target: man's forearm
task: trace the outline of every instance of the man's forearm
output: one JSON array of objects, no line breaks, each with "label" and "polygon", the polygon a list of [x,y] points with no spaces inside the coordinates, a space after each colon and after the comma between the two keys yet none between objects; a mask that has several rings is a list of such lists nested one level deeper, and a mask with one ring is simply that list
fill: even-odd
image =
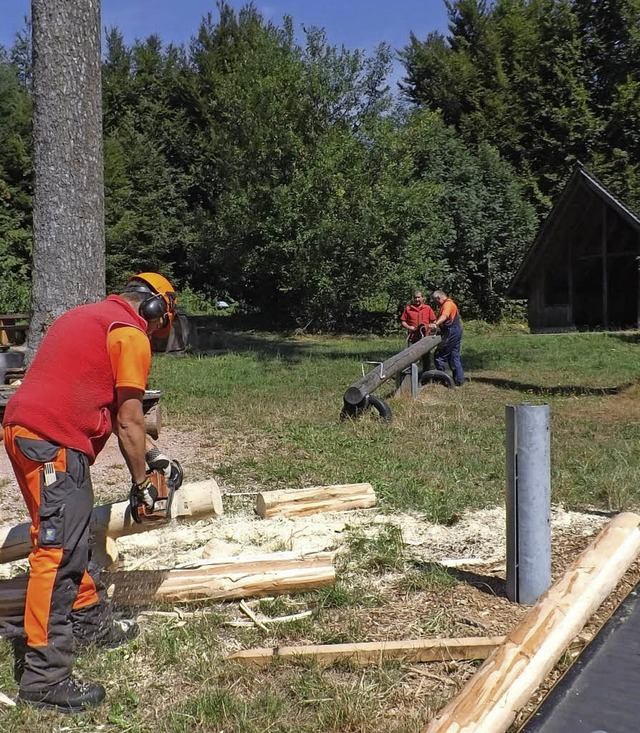
[{"label": "man's forearm", "polygon": [[124,458],[131,475],[132,479],[135,483],[139,483],[143,481],[146,475],[146,464],[145,460],[146,444],[146,429],[142,412],[140,410],[140,416],[129,417],[127,420],[118,420],[117,430],[117,434],[120,450]]},{"label": "man's forearm", "polygon": [[129,426],[124,429],[119,429],[117,434],[120,450],[124,458],[134,483],[141,483],[144,479],[146,475],[145,450],[145,429],[143,424],[141,433],[137,427]]}]

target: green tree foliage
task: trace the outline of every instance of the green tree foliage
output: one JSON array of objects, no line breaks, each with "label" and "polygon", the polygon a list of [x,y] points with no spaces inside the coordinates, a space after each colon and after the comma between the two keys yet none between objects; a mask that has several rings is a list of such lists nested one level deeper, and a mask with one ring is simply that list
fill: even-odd
[{"label": "green tree foliage", "polygon": [[30,130],[31,104],[25,85],[21,80],[18,68],[10,62],[4,53],[0,53],[0,264],[0,313],[22,312],[28,309],[30,296],[31,211],[32,191],[31,134]]},{"label": "green tree foliage", "polygon": [[[514,83],[497,62],[501,55],[500,36],[489,26],[476,35],[474,25],[487,8],[468,2],[457,21],[460,49],[485,44],[477,56],[491,76],[489,103],[483,77],[465,55],[457,54],[460,65],[450,78],[446,113],[419,111],[409,114],[394,105],[386,82],[391,62],[391,50],[382,44],[373,55],[332,46],[321,29],[306,28],[302,42],[297,41],[291,17],[279,25],[264,20],[252,4],[237,12],[221,1],[216,18],[206,15],[188,48],[165,46],[155,35],[127,46],[117,28],[107,32],[103,70],[107,264],[108,289],[118,288],[130,272],[159,269],[196,298],[233,300],[238,308],[260,313],[270,327],[307,326],[313,329],[358,329],[367,310],[394,311],[412,287],[449,289],[461,303],[466,317],[500,318],[505,289],[533,232],[534,216],[509,165],[501,159],[494,122],[482,117],[488,103],[494,118],[505,127],[510,118],[504,90]],[[29,256],[3,231],[11,227],[29,242],[29,199],[21,210],[14,197],[0,226],[0,257],[27,269]],[[28,75],[17,62],[6,62],[8,78],[27,104]],[[2,178],[20,193],[28,192],[29,150],[19,165],[23,178]],[[435,39],[442,58],[432,55],[430,61],[446,70],[451,51],[443,39]],[[453,128],[457,106],[467,114],[463,136]],[[20,120],[11,113],[11,122],[1,123],[0,136],[9,136]],[[4,172],[10,148],[3,145],[0,160]],[[478,146],[464,143],[473,134],[486,141]],[[513,150],[519,145],[520,127],[510,137]],[[462,80],[466,94],[456,94],[455,80]]]},{"label": "green tree foliage", "polygon": [[407,73],[403,86],[405,94],[414,104],[441,111],[447,123],[454,125],[468,143],[489,142],[510,162],[526,186],[531,200],[545,211],[559,190],[577,159],[590,166],[622,195],[638,196],[632,184],[638,163],[638,148],[628,130],[636,129],[639,72],[640,2],[631,0],[447,0],[451,31],[447,37],[434,33],[422,42],[413,34],[402,55]]}]

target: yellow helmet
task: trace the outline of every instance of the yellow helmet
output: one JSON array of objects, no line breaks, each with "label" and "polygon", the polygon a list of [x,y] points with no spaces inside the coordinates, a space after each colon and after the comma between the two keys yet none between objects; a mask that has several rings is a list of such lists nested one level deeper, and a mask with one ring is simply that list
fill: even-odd
[{"label": "yellow helmet", "polygon": [[139,312],[142,317],[149,322],[153,320],[163,319],[163,326],[154,332],[154,336],[160,337],[168,336],[175,313],[177,301],[175,290],[170,282],[163,276],[157,273],[147,273],[134,274],[128,281],[124,292],[135,292],[148,293],[150,297],[140,303]]}]

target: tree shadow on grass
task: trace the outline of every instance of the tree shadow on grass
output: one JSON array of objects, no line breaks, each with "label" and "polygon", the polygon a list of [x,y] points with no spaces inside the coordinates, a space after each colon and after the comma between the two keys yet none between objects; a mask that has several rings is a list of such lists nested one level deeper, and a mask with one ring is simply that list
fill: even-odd
[{"label": "tree shadow on grass", "polygon": [[476,382],[490,384],[499,388],[531,393],[536,395],[557,396],[591,396],[616,395],[632,386],[632,382],[617,386],[609,387],[593,387],[578,385],[561,385],[553,386],[539,385],[502,378],[491,377],[473,376],[471,381]]},{"label": "tree shadow on grass", "polygon": [[344,349],[324,348],[322,344],[314,343],[297,343],[288,339],[274,338],[252,333],[239,333],[224,331],[218,331],[207,339],[206,348],[195,348],[192,352],[204,358],[217,356],[223,353],[254,353],[257,358],[267,360],[278,358],[288,362],[295,363],[313,357],[333,360],[356,359],[365,363],[365,372],[373,368],[375,364],[368,364],[365,362],[382,362],[405,348],[404,342],[399,342],[397,352],[391,347],[383,347],[376,350],[360,349],[356,343]]}]

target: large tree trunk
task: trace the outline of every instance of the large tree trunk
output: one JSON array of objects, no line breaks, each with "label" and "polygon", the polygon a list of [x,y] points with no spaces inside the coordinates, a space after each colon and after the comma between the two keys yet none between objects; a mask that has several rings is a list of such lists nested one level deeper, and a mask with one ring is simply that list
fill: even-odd
[{"label": "large tree trunk", "polygon": [[33,260],[32,318],[27,343],[29,352],[32,356],[51,322],[70,307],[98,300],[105,294],[105,250],[100,37],[100,0],[32,0],[35,188],[34,193],[33,226],[34,235]]}]

